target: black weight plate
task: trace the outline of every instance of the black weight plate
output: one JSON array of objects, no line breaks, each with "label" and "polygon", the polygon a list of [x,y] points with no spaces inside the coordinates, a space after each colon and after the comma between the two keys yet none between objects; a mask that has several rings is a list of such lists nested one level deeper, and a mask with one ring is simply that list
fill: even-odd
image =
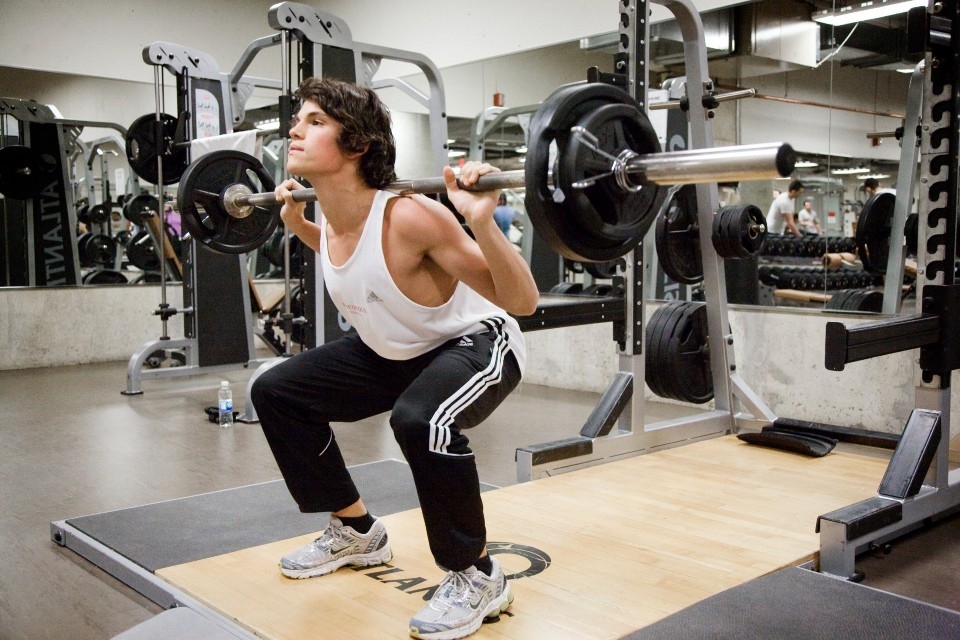
[{"label": "black weight plate", "polygon": [[651,316],[645,328],[645,343],[644,347],[645,361],[645,381],[653,393],[661,397],[670,398],[675,397],[674,380],[669,374],[670,364],[670,352],[669,345],[670,335],[674,327],[685,311],[686,302],[667,302],[657,309]]},{"label": "black weight plate", "polygon": [[187,148],[177,149],[172,148],[175,137],[178,120],[169,114],[162,113],[158,124],[155,114],[150,113],[137,118],[128,129],[125,141],[127,159],[131,169],[137,176],[152,184],[158,184],[157,156],[162,157],[163,185],[169,185],[179,181],[188,164]]},{"label": "black weight plate", "polygon": [[616,275],[617,261],[589,263],[584,264],[584,270],[595,278],[602,279],[608,279],[612,278]]},{"label": "black weight plate", "polygon": [[87,215],[90,223],[95,224],[101,224],[109,222],[111,210],[109,204],[98,204],[89,208]]},{"label": "black weight plate", "polygon": [[[645,363],[646,379],[648,385],[656,394],[658,389],[662,392],[662,396],[682,401],[702,404],[713,398],[712,374],[707,348],[707,311],[704,302],[668,302],[652,316],[646,330],[648,340]],[[664,313],[658,313],[666,308]]]},{"label": "black weight plate", "polygon": [[243,218],[235,218],[227,212],[223,199],[223,193],[230,185],[243,184],[255,193],[274,192],[275,185],[271,175],[255,157],[238,151],[226,150],[208,153],[192,163],[185,171],[178,188],[178,203],[184,228],[189,231],[192,237],[206,247],[217,252],[229,254],[242,254],[257,248],[269,239],[278,225],[280,204],[276,203],[254,207],[251,214]]},{"label": "black weight plate", "polygon": [[659,142],[649,122],[636,105],[616,103],[602,106],[583,116],[575,125],[594,135],[597,145],[606,155],[597,153],[575,136],[571,136],[566,144],[558,149],[558,174],[554,176],[555,185],[568,195],[564,203],[569,215],[576,215],[582,227],[602,242],[624,241],[624,253],[630,250],[647,231],[654,220],[666,191],[655,184],[644,185],[639,191],[628,191],[619,186],[614,175],[603,177],[584,188],[575,188],[573,184],[608,174],[611,168],[610,156],[617,157],[626,148],[642,155],[659,151]]},{"label": "black weight plate", "polygon": [[114,239],[109,236],[102,234],[83,234],[87,237],[83,243],[78,243],[81,253],[81,261],[85,260],[92,265],[97,265],[112,266],[116,258],[117,247]]},{"label": "black weight plate", "polygon": [[700,245],[696,192],[695,185],[683,185],[665,202],[657,219],[655,238],[657,254],[662,268],[669,277],[681,284],[695,284],[703,280],[703,269]]},{"label": "black weight plate", "polygon": [[158,215],[160,210],[158,198],[146,194],[142,194],[129,199],[125,202],[122,209],[124,217],[130,222],[139,226],[143,226],[143,214],[146,212],[153,212]]},{"label": "black weight plate", "polygon": [[130,238],[125,247],[128,262],[132,265],[144,271],[157,271],[160,267],[160,262],[157,256],[155,244],[147,231],[141,231]]},{"label": "black weight plate", "polygon": [[81,283],[91,285],[116,284],[127,284],[128,280],[124,274],[118,271],[107,269],[99,269],[90,272],[83,276]]},{"label": "black weight plate", "polygon": [[736,255],[736,249],[733,245],[731,236],[733,232],[730,227],[733,215],[731,209],[727,208],[718,211],[714,216],[712,226],[711,241],[718,255],[723,258],[731,258],[740,257]]},{"label": "black weight plate", "polygon": [[[605,122],[595,124],[603,129],[604,138],[610,143],[618,136],[634,138],[639,130],[649,129],[653,143],[644,135],[639,137],[647,141],[644,147],[633,150],[639,153],[660,151],[655,134],[636,102],[624,90],[602,83],[589,83],[582,85],[571,85],[559,88],[548,97],[531,121],[527,156],[525,164],[526,208],[536,231],[555,252],[564,257],[581,262],[606,262],[624,255],[641,241],[643,233],[631,238],[613,219],[613,215],[629,224],[636,222],[636,229],[643,226],[638,220],[644,213],[632,211],[629,206],[619,206],[612,212],[598,212],[593,202],[610,201],[609,184],[590,188],[590,194],[573,192],[586,190],[575,190],[558,176],[559,185],[551,183],[551,144],[556,144],[557,158],[570,157],[570,151],[565,148],[571,141],[570,129],[585,117],[601,107],[613,104],[631,105],[630,114],[625,119],[621,113],[611,118],[608,111]],[[585,220],[589,226],[616,230],[611,234],[586,233]],[[578,210],[586,202],[590,207],[585,211]],[[658,204],[651,209],[657,211]],[[556,173],[563,171],[558,167]]]},{"label": "black weight plate", "polygon": [[712,240],[715,248],[721,257],[734,259],[751,257],[757,254],[762,246],[767,232],[759,230],[759,225],[765,225],[764,215],[755,205],[747,205],[733,205],[722,207],[717,213],[714,219]]},{"label": "black weight plate", "polygon": [[907,254],[911,256],[916,256],[918,251],[918,228],[919,222],[917,213],[910,213],[905,220],[905,227],[904,232]]},{"label": "black weight plate", "polygon": [[0,194],[13,199],[24,200],[32,198],[40,193],[52,180],[51,171],[54,166],[54,162],[48,162],[44,156],[31,148],[21,145],[8,145],[0,149]]},{"label": "black weight plate", "polygon": [[893,192],[880,192],[870,197],[864,205],[857,219],[857,226],[855,235],[857,251],[864,269],[872,274],[885,274],[890,245],[891,226],[896,198]]}]

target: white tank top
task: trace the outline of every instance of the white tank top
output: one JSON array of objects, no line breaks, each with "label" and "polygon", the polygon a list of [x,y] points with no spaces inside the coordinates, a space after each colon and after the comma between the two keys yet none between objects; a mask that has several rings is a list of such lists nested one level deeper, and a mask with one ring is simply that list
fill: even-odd
[{"label": "white tank top", "polygon": [[382,226],[385,207],[389,199],[397,194],[378,190],[356,248],[348,260],[341,266],[334,266],[330,261],[327,249],[326,222],[321,222],[320,254],[325,287],[330,297],[347,322],[351,324],[365,343],[382,357],[395,360],[406,360],[427,352],[456,337],[493,329],[503,334],[506,349],[513,352],[522,373],[525,363],[525,344],[517,320],[460,281],[449,301],[436,307],[423,306],[412,301],[399,290],[387,268],[382,248]]}]

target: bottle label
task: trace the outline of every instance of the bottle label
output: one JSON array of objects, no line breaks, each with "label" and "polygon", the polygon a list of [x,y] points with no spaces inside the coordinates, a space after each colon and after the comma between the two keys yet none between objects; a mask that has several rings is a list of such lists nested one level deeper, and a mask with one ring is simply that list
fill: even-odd
[{"label": "bottle label", "polygon": [[219,399],[219,411],[224,413],[228,412],[232,412],[233,407],[232,406],[232,400],[228,399]]}]

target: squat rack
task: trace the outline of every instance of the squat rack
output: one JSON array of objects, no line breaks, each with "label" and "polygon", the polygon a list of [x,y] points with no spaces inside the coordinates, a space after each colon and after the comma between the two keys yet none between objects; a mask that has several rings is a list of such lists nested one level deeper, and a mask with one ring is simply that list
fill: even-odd
[{"label": "squat rack", "polygon": [[[699,228],[708,329],[707,343],[714,394],[714,409],[693,416],[648,424],[644,422],[643,386],[645,378],[644,343],[643,246],[628,253],[618,271],[625,283],[623,331],[617,331],[619,369],[577,437],[523,447],[515,451],[519,483],[728,433],[745,426],[760,427],[776,421],[776,415],[737,374],[733,338],[728,318],[725,267],[712,242],[713,217],[720,204],[716,182],[696,185]],[[683,37],[691,150],[714,147],[711,123],[715,87],[709,77],[702,19],[689,0],[653,0],[673,12]],[[617,60],[623,75],[614,81],[621,82],[642,107],[647,109],[648,14],[647,1],[620,0],[620,40],[622,49]]]}]

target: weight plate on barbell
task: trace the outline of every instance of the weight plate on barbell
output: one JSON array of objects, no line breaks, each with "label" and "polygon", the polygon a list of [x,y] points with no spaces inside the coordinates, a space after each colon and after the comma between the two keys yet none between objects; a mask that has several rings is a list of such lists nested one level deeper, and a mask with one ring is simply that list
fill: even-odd
[{"label": "weight plate on barbell", "polygon": [[40,193],[51,181],[50,172],[54,164],[46,161],[43,155],[28,147],[21,145],[9,145],[0,148],[0,194],[13,199],[24,200],[32,198]]},{"label": "weight plate on barbell", "polygon": [[160,261],[157,255],[155,244],[147,231],[140,231],[129,239],[126,244],[125,249],[128,262],[132,265],[143,271],[157,271],[160,267]]},{"label": "weight plate on barbell", "polygon": [[152,212],[158,215],[160,210],[158,198],[147,194],[141,194],[127,200],[124,204],[122,209],[124,217],[130,222],[139,226],[143,226],[143,214],[146,212]]},{"label": "weight plate on barbell", "polygon": [[703,271],[698,222],[698,211],[695,185],[689,184],[670,190],[672,194],[662,207],[657,219],[655,241],[657,253],[663,271],[677,283],[691,285],[703,280]]},{"label": "weight plate on barbell", "polygon": [[890,246],[891,225],[897,196],[892,192],[887,191],[878,193],[870,197],[864,205],[858,217],[855,236],[858,255],[865,271],[875,274],[885,274]]},{"label": "weight plate on barbell", "polygon": [[645,329],[645,380],[651,391],[662,397],[700,404],[707,402],[713,397],[712,375],[707,341],[708,337],[707,309],[704,302],[673,301],[665,303],[653,313]]},{"label": "weight plate on barbell", "polygon": [[183,225],[197,242],[214,251],[229,254],[241,254],[254,250],[271,237],[279,222],[279,203],[252,207],[252,211],[247,217],[235,218],[229,214],[224,204],[223,191],[235,185],[245,185],[253,193],[274,192],[275,184],[271,175],[255,157],[237,151],[225,150],[208,153],[189,165],[180,180],[177,199]]},{"label": "weight plate on barbell", "polygon": [[766,237],[765,222],[764,216],[758,207],[748,204],[721,207],[714,218],[712,240],[714,246],[718,254],[722,257],[731,259],[752,257],[758,253]]},{"label": "weight plate on barbell", "polygon": [[[554,175],[554,181],[567,195],[566,210],[576,212],[580,225],[599,243],[607,243],[621,255],[632,249],[652,224],[665,193],[657,185],[647,184],[636,190],[627,190],[618,184],[617,177],[610,175],[611,163],[610,156],[617,157],[626,149],[641,155],[659,151],[659,143],[652,127],[637,105],[629,104],[606,104],[583,116],[576,124],[590,133],[596,140],[596,144],[606,155],[598,153],[576,136],[571,136],[558,155],[558,173]],[[572,185],[595,179],[588,187],[577,188]]]},{"label": "weight plate on barbell", "polygon": [[188,164],[187,148],[177,149],[173,148],[176,134],[177,118],[162,112],[159,123],[159,133],[156,114],[146,114],[136,119],[127,130],[125,142],[127,160],[132,171],[141,178],[155,185],[158,181],[157,157],[162,157],[163,185],[169,185],[179,181]]},{"label": "weight plate on barbell", "polygon": [[[552,249],[561,256],[581,262],[606,262],[626,254],[638,244],[654,219],[664,193],[655,185],[645,185],[639,192],[631,193],[617,186],[615,178],[611,175],[586,188],[573,188],[572,184],[581,179],[611,170],[611,160],[599,160],[595,153],[571,135],[572,126],[582,126],[597,138],[601,148],[612,156],[617,156],[626,148],[640,154],[660,152],[660,145],[646,115],[630,95],[621,89],[602,83],[564,86],[553,92],[544,102],[531,121],[527,158],[525,163],[526,209],[535,229]],[[556,144],[556,166],[551,180],[551,147]]]}]

